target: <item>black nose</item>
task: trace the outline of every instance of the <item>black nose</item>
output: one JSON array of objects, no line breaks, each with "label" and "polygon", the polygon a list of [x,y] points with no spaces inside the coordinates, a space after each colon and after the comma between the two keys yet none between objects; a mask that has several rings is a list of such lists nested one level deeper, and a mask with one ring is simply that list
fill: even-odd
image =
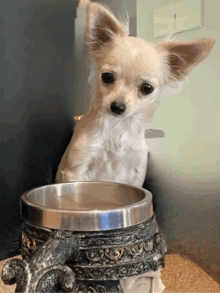
[{"label": "black nose", "polygon": [[121,114],[126,110],[126,106],[125,104],[114,101],[111,103],[111,104],[110,108],[112,112],[113,113],[117,114]]}]

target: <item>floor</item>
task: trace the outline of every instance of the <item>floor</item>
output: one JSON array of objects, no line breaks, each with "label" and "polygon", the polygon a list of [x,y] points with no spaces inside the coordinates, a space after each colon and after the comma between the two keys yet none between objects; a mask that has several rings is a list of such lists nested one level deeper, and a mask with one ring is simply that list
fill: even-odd
[{"label": "floor", "polygon": [[[166,266],[162,272],[162,280],[166,288],[164,293],[220,293],[220,285],[216,282],[206,273],[192,262],[189,260],[178,255],[166,255]],[[10,293],[14,292],[16,286],[5,286],[0,280],[0,293]],[[0,272],[2,267],[7,260],[0,262]]]},{"label": "floor", "polygon": [[166,288],[164,293],[220,293],[220,285],[215,281],[205,272],[199,267],[191,261],[186,258],[182,257],[178,255],[167,255],[166,258],[166,263],[165,261],[166,266],[162,272],[162,280]]}]

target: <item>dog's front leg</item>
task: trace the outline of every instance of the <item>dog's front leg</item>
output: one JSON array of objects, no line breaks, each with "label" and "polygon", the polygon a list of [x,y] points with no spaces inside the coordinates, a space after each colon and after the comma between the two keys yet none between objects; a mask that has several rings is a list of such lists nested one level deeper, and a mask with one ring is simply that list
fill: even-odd
[{"label": "dog's front leg", "polygon": [[95,157],[94,150],[93,152],[86,149],[76,150],[76,149],[70,153],[65,154],[57,173],[56,180],[57,183],[75,181],[88,181],[88,172],[89,168],[93,161]]},{"label": "dog's front leg", "polygon": [[57,177],[57,183],[65,182],[78,181],[88,181],[87,175],[86,172],[88,168],[86,163],[84,163],[80,165],[72,166],[71,168],[68,166],[60,171],[59,177],[58,175]]}]

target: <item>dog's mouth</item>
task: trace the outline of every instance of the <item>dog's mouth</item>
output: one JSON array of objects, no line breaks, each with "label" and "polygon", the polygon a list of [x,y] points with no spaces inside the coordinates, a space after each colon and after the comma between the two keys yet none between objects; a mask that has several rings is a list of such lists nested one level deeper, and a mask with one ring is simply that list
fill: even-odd
[{"label": "dog's mouth", "polygon": [[117,117],[124,117],[126,113],[122,113],[118,114],[120,113],[114,113],[110,111],[112,110],[109,111],[112,116]]}]

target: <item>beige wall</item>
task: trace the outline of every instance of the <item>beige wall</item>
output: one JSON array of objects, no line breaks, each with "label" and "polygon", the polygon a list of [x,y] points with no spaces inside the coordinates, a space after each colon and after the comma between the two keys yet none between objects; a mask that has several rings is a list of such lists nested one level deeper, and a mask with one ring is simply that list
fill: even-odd
[{"label": "beige wall", "polygon": [[[169,249],[174,252],[185,253],[206,269],[214,278],[220,280],[216,273],[220,270],[219,235],[220,213],[220,132],[220,97],[219,93],[220,75],[220,42],[220,19],[219,15],[220,5],[219,0],[203,0],[203,7],[204,18],[202,28],[175,34],[175,39],[185,40],[208,37],[212,37],[216,39],[215,47],[207,59],[192,71],[181,94],[173,95],[167,91],[161,99],[161,103],[155,115],[153,122],[149,124],[149,128],[160,128],[166,133],[165,138],[147,139],[151,154],[151,159],[149,169],[149,188],[153,191],[155,199],[155,208],[159,222],[167,238]],[[174,2],[174,0],[157,0],[151,1],[137,0],[137,35],[142,38],[155,43],[159,42],[163,39],[153,39],[153,9]]]},{"label": "beige wall", "polygon": [[90,86],[88,82],[89,74],[88,50],[86,45],[85,30],[86,8],[87,7],[83,7],[77,10],[77,17],[75,20],[75,28],[74,57],[74,69],[75,73],[73,82],[72,86],[73,90],[74,101],[73,110],[73,115],[83,115],[88,111],[90,99]]}]

